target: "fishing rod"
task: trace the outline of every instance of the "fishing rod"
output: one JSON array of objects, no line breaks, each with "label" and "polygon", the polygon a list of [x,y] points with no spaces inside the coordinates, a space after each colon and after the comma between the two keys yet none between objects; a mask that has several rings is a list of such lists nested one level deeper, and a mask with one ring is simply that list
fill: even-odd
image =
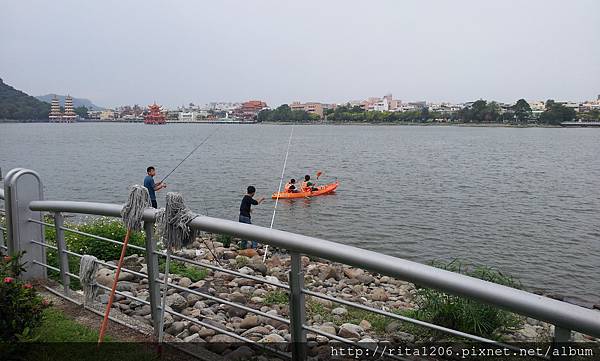
[{"label": "fishing rod", "polygon": [[198,145],[171,171],[159,182],[162,183],[186,160],[198,149],[213,135],[220,129],[218,127],[215,131],[210,134]]},{"label": "fishing rod", "polygon": [[[274,222],[275,217],[279,198],[280,194],[286,167],[288,157],[294,129],[294,125],[292,125],[292,129],[291,130],[287,148],[282,171],[276,199],[275,202],[274,209],[270,225],[270,229],[272,229]],[[269,245],[266,245],[265,250],[263,257],[263,263],[265,262]]]}]

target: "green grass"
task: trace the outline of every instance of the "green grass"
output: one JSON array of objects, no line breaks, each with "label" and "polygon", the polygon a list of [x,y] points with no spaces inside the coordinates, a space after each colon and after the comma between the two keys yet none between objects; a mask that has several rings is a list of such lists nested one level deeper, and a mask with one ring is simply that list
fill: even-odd
[{"label": "green grass", "polygon": [[[93,330],[70,319],[61,311],[55,308],[49,308],[44,311],[43,318],[43,322],[41,326],[37,328],[34,334],[38,342],[97,342],[98,338],[98,330]],[[104,340],[109,341],[113,339],[108,335]]]},{"label": "green grass", "polygon": [[275,290],[273,291],[269,291],[266,295],[265,293],[264,302],[266,305],[283,304],[288,304],[289,302],[289,297],[288,293],[284,291]]},{"label": "green grass", "polygon": [[222,243],[225,248],[229,248],[231,244],[232,240],[232,236],[230,235],[218,234],[217,237],[217,242],[218,242]]},{"label": "green grass", "polygon": [[34,331],[35,339],[35,345],[28,343],[23,343],[11,345],[4,350],[10,356],[16,359],[48,361],[61,360],[74,360],[91,361],[101,360],[112,361],[116,359],[120,361],[149,361],[159,360],[158,356],[150,349],[138,343],[120,342],[109,336],[105,336],[105,343],[97,349],[98,330],[92,329],[78,323],[70,318],[61,311],[55,308],[51,308],[44,311],[43,324]]},{"label": "green grass", "polygon": [[[170,261],[169,266],[169,273],[179,275],[183,277],[188,277],[192,282],[196,282],[202,280],[207,276],[209,272],[207,269],[192,265],[186,264],[184,262],[174,261]],[[159,267],[160,272],[164,272],[165,268],[165,260],[161,258],[160,262]]]}]

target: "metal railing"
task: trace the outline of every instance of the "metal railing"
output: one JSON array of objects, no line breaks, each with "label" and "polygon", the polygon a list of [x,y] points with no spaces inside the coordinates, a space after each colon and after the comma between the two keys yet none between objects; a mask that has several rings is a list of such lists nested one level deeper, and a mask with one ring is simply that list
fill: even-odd
[{"label": "metal railing", "polygon": [[[166,286],[281,322],[289,327],[292,340],[291,354],[276,350],[229,331],[169,309],[165,312],[193,323],[230,336],[238,340],[266,348],[282,356],[291,356],[295,361],[307,358],[305,346],[308,332],[360,347],[370,347],[320,330],[307,324],[305,296],[315,297],[371,312],[400,321],[411,323],[467,339],[503,347],[515,348],[496,341],[433,324],[309,290],[304,285],[301,255],[312,256],[363,269],[492,305],[525,316],[550,323],[555,326],[555,342],[566,342],[570,340],[572,330],[600,338],[600,312],[493,283],[414,262],[326,240],[263,227],[204,216],[199,216],[191,221],[190,227],[210,233],[231,235],[245,239],[255,239],[265,244],[288,250],[291,255],[291,269],[289,273],[289,284],[278,283],[259,277],[245,274],[208,263],[196,261],[174,255],[172,259],[192,265],[226,273],[282,289],[289,293],[289,319],[270,314],[215,296],[169,282]],[[33,264],[59,272],[64,291],[62,296],[69,297],[70,277],[79,278],[69,272],[68,256],[83,256],[66,248],[64,232],[71,232],[103,241],[123,245],[118,241],[65,227],[63,213],[69,213],[119,217],[123,205],[85,202],[33,200],[29,202],[29,210],[33,212],[51,212],[54,216],[54,223],[45,222],[38,218],[28,216],[27,223],[41,227],[53,227],[56,231],[56,246],[49,245],[43,239],[27,241],[33,245],[42,249],[51,248],[58,252],[58,267],[51,266],[42,260],[34,259]],[[143,300],[125,293],[116,293],[138,302],[150,305],[154,331],[158,332],[161,305],[159,301],[164,280],[159,277],[159,257],[164,257],[166,253],[158,251],[153,229],[156,218],[156,209],[146,209],[143,216],[146,239],[145,247],[128,245],[145,253],[148,274],[126,269],[122,270],[148,280],[149,290],[149,301]],[[100,261],[103,266],[112,268],[116,266]]]}]

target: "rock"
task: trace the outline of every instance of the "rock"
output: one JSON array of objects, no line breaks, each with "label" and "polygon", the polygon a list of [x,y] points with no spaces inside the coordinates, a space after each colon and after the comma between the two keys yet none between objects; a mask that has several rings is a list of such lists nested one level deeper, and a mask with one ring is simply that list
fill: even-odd
[{"label": "rock", "polygon": [[252,316],[248,316],[242,320],[242,321],[240,324],[240,328],[246,329],[250,329],[259,325],[259,320],[257,316],[253,315]]},{"label": "rock", "polygon": [[236,282],[240,287],[245,286],[254,286],[256,283],[257,282],[251,279],[243,278],[240,277],[233,280],[232,282]]},{"label": "rock", "polygon": [[125,291],[134,292],[136,291],[138,286],[140,286],[136,283],[127,281],[119,281],[117,285],[117,290],[120,291]]},{"label": "rock", "polygon": [[218,271],[214,273],[214,278],[216,279],[220,279],[227,282],[232,281],[236,276],[231,274],[219,271]]},{"label": "rock", "polygon": [[192,306],[196,304],[201,298],[201,297],[197,295],[192,293],[189,293],[185,296],[187,303],[188,306]]},{"label": "rock", "polygon": [[187,287],[191,289],[197,289],[204,288],[207,282],[203,280],[202,280],[195,282],[191,284],[188,286]]},{"label": "rock", "polygon": [[246,336],[254,334],[263,336],[264,335],[269,334],[270,331],[265,327],[263,326],[256,326],[242,333],[242,336],[246,337]]},{"label": "rock", "polygon": [[359,326],[363,328],[366,331],[370,330],[372,326],[371,323],[366,320],[362,320],[359,324]]},{"label": "rock", "polygon": [[389,299],[388,295],[383,288],[377,288],[372,292],[371,297],[371,299],[374,301],[386,301]]},{"label": "rock", "polygon": [[194,305],[193,307],[197,309],[200,309],[201,310],[207,307],[205,302],[203,301],[197,301]]},{"label": "rock", "polygon": [[343,270],[344,275],[350,279],[355,279],[357,276],[362,275],[364,274],[364,270],[360,269],[352,268],[347,268]]},{"label": "rock", "polygon": [[333,305],[332,301],[325,299],[317,297],[311,296],[311,301],[322,305],[327,308],[331,308]]},{"label": "rock", "polygon": [[182,332],[185,328],[185,323],[181,321],[179,321],[171,324],[171,326],[167,328],[166,332],[172,335],[176,335]]},{"label": "rock", "polygon": [[238,317],[242,318],[249,312],[245,310],[235,307],[230,307],[227,311],[227,315],[230,317]]},{"label": "rock", "polygon": [[197,333],[201,330],[201,328],[200,326],[196,324],[192,324],[189,328],[189,330],[190,334]]},{"label": "rock", "polygon": [[229,295],[228,299],[232,302],[243,304],[247,303],[246,298],[242,293],[238,292],[234,292]]},{"label": "rock", "polygon": [[179,312],[180,311],[184,309],[187,305],[187,300],[182,296],[178,293],[173,294],[166,297],[166,305],[170,307],[174,310]]},{"label": "rock", "polygon": [[599,304],[595,304],[591,307],[594,309],[600,310],[600,303]]},{"label": "rock", "polygon": [[267,268],[265,264],[259,261],[260,262],[253,262],[248,265],[253,269],[253,270],[258,272],[261,273],[262,276],[266,276],[267,274]]},{"label": "rock", "polygon": [[246,257],[251,258],[258,255],[257,251],[254,249],[243,249],[239,251],[238,250],[238,254]]},{"label": "rock", "polygon": [[537,329],[535,327],[525,323],[525,327],[518,331],[521,335],[527,339],[532,340],[536,340],[538,337]]},{"label": "rock", "polygon": [[404,344],[407,343],[412,344],[415,340],[415,336],[411,334],[404,332],[397,332],[394,336],[395,339],[400,342]]},{"label": "rock", "polygon": [[241,293],[246,294],[250,294],[254,291],[254,287],[250,286],[241,286],[240,289]]},{"label": "rock", "polygon": [[135,311],[134,310],[134,315],[143,316],[145,316],[151,314],[151,309],[150,305],[143,305],[143,306]]},{"label": "rock", "polygon": [[139,255],[132,255],[130,256],[124,257],[123,262],[123,268],[129,269],[135,271],[139,271],[142,267],[143,258],[138,256]]},{"label": "rock", "polygon": [[346,323],[341,325],[339,330],[338,332],[338,336],[350,339],[360,339],[360,334],[365,331],[359,326],[350,323]]},{"label": "rock", "polygon": [[103,268],[98,270],[96,276],[96,282],[106,287],[112,287],[112,284],[114,280],[114,274],[111,270]]},{"label": "rock", "polygon": [[184,338],[183,337],[184,342],[195,342],[199,341],[200,337],[197,333],[195,333],[191,335]]},{"label": "rock", "polygon": [[248,275],[253,275],[254,271],[253,269],[247,266],[244,266],[238,270],[241,274]]},{"label": "rock", "polygon": [[358,343],[372,344],[376,344],[378,341],[368,337],[367,337],[358,341]]},{"label": "rock", "polygon": [[287,343],[285,342],[285,338],[277,334],[273,333],[268,335],[264,337],[257,342],[262,343],[272,343],[275,345],[270,345],[282,351],[284,351],[287,347]]},{"label": "rock", "polygon": [[392,321],[385,327],[385,331],[390,334],[396,332],[401,327],[401,323],[397,321]]},{"label": "rock", "polygon": [[342,273],[340,267],[338,267],[328,266],[323,269],[319,275],[320,280],[326,280],[332,278],[336,280],[337,281],[341,280],[342,276]]},{"label": "rock", "polygon": [[315,327],[315,328],[321,331],[332,335],[336,335],[337,333],[336,328],[332,325],[323,325]]},{"label": "rock", "polygon": [[237,252],[229,250],[223,250],[222,253],[223,258],[229,260],[234,259],[238,256]]},{"label": "rock", "polygon": [[176,337],[180,339],[184,339],[190,335],[188,330],[183,330],[182,332],[176,335]]},{"label": "rock", "polygon": [[347,314],[348,311],[344,308],[343,307],[339,307],[334,309],[330,312],[333,314],[339,316]]},{"label": "rock", "polygon": [[192,283],[191,279],[187,277],[182,277],[179,281],[178,283],[180,287],[188,288]]},{"label": "rock", "polygon": [[[281,283],[279,279],[277,277],[271,276],[267,276],[266,275],[265,280],[272,283],[279,284]],[[273,287],[275,286],[270,286]]]},{"label": "rock", "polygon": [[366,285],[367,285],[371,284],[374,280],[374,277],[370,275],[366,274],[361,274],[363,275],[358,275],[356,278],[357,280]]},{"label": "rock", "polygon": [[123,272],[125,271],[119,273],[119,282],[122,281],[131,281],[135,280],[136,276],[134,274],[127,272]]},{"label": "rock", "polygon": [[227,349],[230,345],[239,342],[237,339],[227,335],[221,334],[213,336],[209,339],[208,344],[208,348],[217,353],[221,353]]},{"label": "rock", "polygon": [[247,346],[242,346],[224,356],[224,360],[231,361],[247,360],[251,358],[254,354],[253,350]]},{"label": "rock", "polygon": [[203,328],[198,331],[197,332],[200,337],[204,338],[208,337],[213,336],[216,334],[216,331],[208,328]]},{"label": "rock", "polygon": [[140,273],[146,274],[148,273],[147,268],[147,264],[142,264],[142,266],[139,272]]},{"label": "rock", "polygon": [[264,298],[258,297],[252,297],[250,301],[253,303],[262,303],[264,302]]}]

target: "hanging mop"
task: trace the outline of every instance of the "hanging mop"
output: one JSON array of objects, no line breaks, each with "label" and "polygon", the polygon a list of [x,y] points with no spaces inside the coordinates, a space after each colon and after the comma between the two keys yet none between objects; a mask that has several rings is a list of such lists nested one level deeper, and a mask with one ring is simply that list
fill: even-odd
[{"label": "hanging mop", "polygon": [[89,255],[82,255],[80,262],[80,266],[79,275],[80,281],[84,295],[84,306],[92,302],[95,297],[97,290],[96,274],[98,269],[97,258],[93,256]]},{"label": "hanging mop", "polygon": [[199,215],[194,213],[184,206],[183,196],[179,193],[173,192],[169,192],[166,196],[166,205],[164,209],[161,209],[157,215],[157,223],[159,236],[166,250],[166,258],[163,285],[163,293],[161,303],[159,334],[158,341],[162,344],[164,336],[164,315],[166,304],[170,257],[172,252],[186,246],[194,241],[200,234],[199,230],[192,229],[187,225]]},{"label": "hanging mop", "polygon": [[140,185],[133,185],[130,189],[129,197],[127,202],[121,212],[122,219],[124,224],[127,229],[114,279],[103,321],[101,327],[98,341],[98,345],[102,343],[107,326],[110,312],[124,258],[128,242],[132,231],[139,231],[142,227],[142,220],[144,209],[150,206],[149,194],[147,188]]}]

